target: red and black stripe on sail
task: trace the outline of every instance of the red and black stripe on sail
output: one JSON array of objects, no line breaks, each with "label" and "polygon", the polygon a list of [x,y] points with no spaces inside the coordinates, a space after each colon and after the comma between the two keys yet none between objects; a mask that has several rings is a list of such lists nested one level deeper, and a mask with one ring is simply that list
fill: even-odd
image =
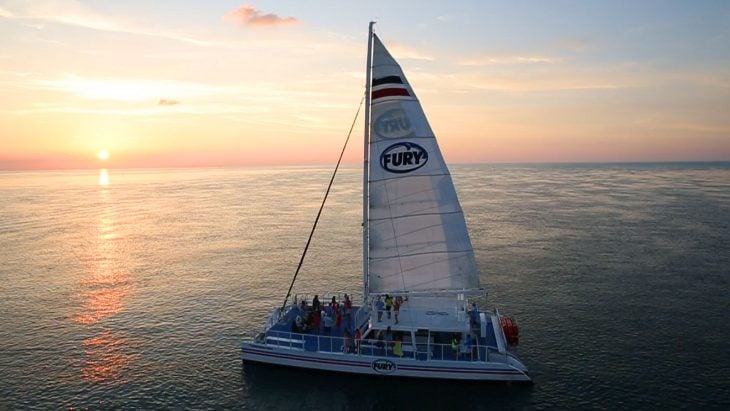
[{"label": "red and black stripe on sail", "polygon": [[[372,80],[372,88],[373,86],[372,97],[373,101],[380,98],[395,96],[411,96],[405,86],[401,77],[396,75],[386,76],[387,77],[376,78]],[[375,90],[376,86],[379,89]]]}]

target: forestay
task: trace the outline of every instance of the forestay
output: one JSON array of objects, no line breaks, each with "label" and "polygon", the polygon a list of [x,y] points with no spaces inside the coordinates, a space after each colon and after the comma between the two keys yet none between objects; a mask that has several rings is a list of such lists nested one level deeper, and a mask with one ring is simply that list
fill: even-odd
[{"label": "forestay", "polygon": [[417,98],[399,66],[376,36],[374,36],[371,99],[372,104],[370,150],[369,191],[369,289],[371,293],[473,289],[479,288],[479,277],[462,210],[457,197],[452,180],[433,133]]}]

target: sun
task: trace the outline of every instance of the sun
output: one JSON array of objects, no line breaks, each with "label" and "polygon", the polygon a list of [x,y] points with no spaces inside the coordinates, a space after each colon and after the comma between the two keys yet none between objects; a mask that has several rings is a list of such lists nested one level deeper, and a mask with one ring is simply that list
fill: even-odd
[{"label": "sun", "polygon": [[97,153],[98,158],[103,161],[108,159],[109,157],[109,152],[105,150],[102,150]]}]

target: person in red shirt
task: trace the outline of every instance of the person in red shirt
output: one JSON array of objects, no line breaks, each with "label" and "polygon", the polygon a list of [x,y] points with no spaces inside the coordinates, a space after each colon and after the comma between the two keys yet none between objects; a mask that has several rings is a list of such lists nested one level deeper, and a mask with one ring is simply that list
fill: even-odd
[{"label": "person in red shirt", "polygon": [[393,307],[395,321],[395,325],[399,323],[399,313],[400,307],[402,303],[402,299],[399,295],[395,300]]},{"label": "person in red shirt", "polygon": [[321,315],[319,311],[314,311],[312,314],[312,326],[315,330],[318,334],[319,332],[321,321]]},{"label": "person in red shirt", "polygon": [[352,308],[352,302],[348,295],[346,293],[345,295],[345,303],[344,301],[345,310],[346,314],[349,314]]},{"label": "person in red shirt", "polygon": [[351,328],[352,324],[352,319],[351,315],[352,311],[352,302],[348,295],[346,294],[345,293],[344,310],[344,314],[346,325],[347,327]]}]

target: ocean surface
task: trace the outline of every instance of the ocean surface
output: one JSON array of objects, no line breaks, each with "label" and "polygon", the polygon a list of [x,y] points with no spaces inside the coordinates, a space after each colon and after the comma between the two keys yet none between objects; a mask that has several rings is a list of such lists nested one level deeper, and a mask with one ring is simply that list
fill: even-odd
[{"label": "ocean surface", "polygon": [[[521,333],[517,354],[529,368],[535,384],[444,382],[344,376],[264,366],[241,365],[239,343],[285,295],[331,172],[327,167],[14,172],[0,172],[0,409],[325,409],[329,410],[448,409],[474,410],[513,409],[730,409],[730,163],[654,163],[648,164],[454,165],[451,170],[466,216],[483,284],[489,290],[488,305],[516,316]],[[361,291],[360,167],[342,169],[295,288],[301,291]]]}]

